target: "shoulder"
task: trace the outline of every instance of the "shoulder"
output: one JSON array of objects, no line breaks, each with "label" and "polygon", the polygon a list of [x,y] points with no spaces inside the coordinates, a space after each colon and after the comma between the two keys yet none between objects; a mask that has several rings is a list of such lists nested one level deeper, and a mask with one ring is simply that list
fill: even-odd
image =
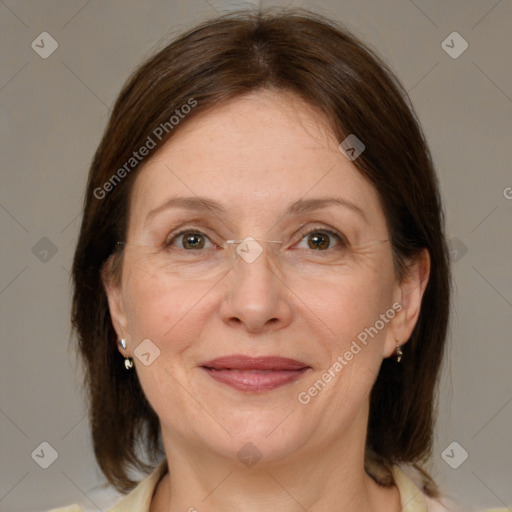
[{"label": "shoulder", "polygon": [[423,491],[424,485],[421,475],[416,472],[413,468],[406,465],[393,465],[392,470],[393,478],[401,496],[402,502],[402,512],[510,512],[512,509],[500,508],[502,509],[481,509],[469,508],[457,501],[454,501],[442,488],[440,491],[441,495],[438,499],[430,497]]},{"label": "shoulder", "polygon": [[449,500],[447,497],[443,496],[438,499],[429,497],[424,491],[425,483],[421,475],[408,466],[403,466],[393,465],[392,472],[394,481],[399,490],[402,502],[403,512],[463,512],[461,508],[455,503]]},{"label": "shoulder", "polygon": [[[116,493],[108,496],[102,496],[102,505],[101,510],[112,512],[147,512],[150,510],[152,497],[158,483],[162,477],[168,470],[167,462],[164,458],[153,471],[148,475],[128,494],[124,495],[120,495]],[[64,507],[53,509],[47,512],[93,512],[101,509],[97,506],[94,510],[87,505],[74,504]],[[100,499],[95,499],[94,503],[98,503]],[[90,493],[87,497],[91,498]]]},{"label": "shoulder", "polygon": [[83,512],[83,508],[80,505],[76,504],[50,510],[49,512]]},{"label": "shoulder", "polygon": [[461,512],[460,508],[456,508],[455,504],[447,503],[445,499],[440,501],[436,499],[430,498],[424,494],[424,499],[428,512],[455,512],[459,511]]}]

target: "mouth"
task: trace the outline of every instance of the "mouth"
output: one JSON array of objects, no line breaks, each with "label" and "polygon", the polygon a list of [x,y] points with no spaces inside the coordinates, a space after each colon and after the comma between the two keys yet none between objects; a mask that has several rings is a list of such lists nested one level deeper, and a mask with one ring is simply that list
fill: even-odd
[{"label": "mouth", "polygon": [[241,391],[255,392],[268,391],[291,383],[301,378],[311,367],[302,362],[293,359],[280,357],[263,357],[255,358],[239,355],[213,359],[200,366],[212,379]]}]

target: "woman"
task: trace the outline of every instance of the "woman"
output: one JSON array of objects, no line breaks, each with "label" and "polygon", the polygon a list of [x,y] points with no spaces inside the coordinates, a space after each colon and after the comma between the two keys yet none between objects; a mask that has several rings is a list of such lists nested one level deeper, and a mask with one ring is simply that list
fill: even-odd
[{"label": "woman", "polygon": [[[85,364],[91,407],[91,425],[96,458],[109,483],[129,495],[113,511],[275,511],[317,510],[423,512],[439,505],[440,491],[423,466],[431,450],[436,383],[443,353],[449,314],[450,279],[440,194],[429,151],[404,89],[379,57],[341,27],[309,12],[235,13],[207,22],[183,35],[141,66],[122,89],[91,167],[81,230],[73,267],[74,287],[73,320]],[[152,473],[139,485],[128,473],[133,468]],[[405,468],[415,469],[419,479],[406,475]]]}]

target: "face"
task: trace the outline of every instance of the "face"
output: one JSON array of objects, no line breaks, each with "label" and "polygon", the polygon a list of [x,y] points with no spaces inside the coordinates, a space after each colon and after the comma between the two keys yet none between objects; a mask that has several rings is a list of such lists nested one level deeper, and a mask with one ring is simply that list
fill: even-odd
[{"label": "face", "polygon": [[[118,336],[128,341],[123,355],[133,357],[142,388],[160,419],[165,440],[191,445],[234,459],[246,443],[253,443],[266,461],[315,452],[364,429],[367,417],[368,397],[382,361],[393,353],[396,339],[407,340],[412,330],[421,298],[408,292],[395,276],[390,242],[386,222],[376,190],[341,152],[323,117],[290,93],[264,91],[238,98],[191,119],[140,171],[132,193],[127,237],[120,278],[106,283],[112,317]],[[280,357],[299,361],[301,369],[293,369],[278,361],[271,361],[267,371],[206,370],[206,362],[234,355],[251,358]],[[258,257],[253,261],[242,257],[243,244],[223,244],[225,240],[242,240],[250,236],[257,240],[244,248]],[[239,358],[217,365],[225,368],[241,364]]]}]

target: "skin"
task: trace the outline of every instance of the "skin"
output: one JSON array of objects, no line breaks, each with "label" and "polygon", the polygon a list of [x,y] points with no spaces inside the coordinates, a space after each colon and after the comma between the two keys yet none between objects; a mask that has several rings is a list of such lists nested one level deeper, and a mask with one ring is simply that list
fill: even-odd
[{"label": "skin", "polygon": [[[228,270],[213,277],[180,275],[159,264],[161,255],[137,246],[162,242],[171,230],[184,225],[185,210],[163,210],[145,224],[148,214],[174,196],[201,196],[220,202],[225,208],[208,227],[212,238],[241,240],[247,236],[269,240],[291,241],[301,225],[339,229],[353,244],[390,238],[377,191],[338,150],[338,142],[321,114],[290,93],[264,90],[231,101],[189,120],[160,151],[151,157],[137,177],[131,200],[127,243],[121,275],[116,279],[106,269],[104,280],[116,333],[128,343],[122,355],[132,357],[145,394],[160,419],[165,450],[170,470],[158,484],[151,506],[151,512],[204,511],[259,511],[400,511],[399,490],[379,486],[364,472],[364,452],[370,392],[383,358],[393,356],[397,341],[406,342],[416,323],[429,272],[429,257],[426,250],[412,263],[408,280],[399,282],[394,272],[390,242],[359,249],[342,265],[311,265],[306,273],[282,272],[267,250],[251,265],[239,259]],[[205,361],[230,354],[276,355],[298,359],[312,368],[298,381],[264,393],[244,393],[215,381],[199,367]],[[350,346],[356,335],[375,323],[397,301],[403,308],[307,406],[298,402],[297,394],[308,389]],[[333,206],[297,217],[284,217],[284,210],[293,201],[327,196],[341,197],[360,206],[367,220],[347,207]],[[134,357],[134,350],[143,339],[150,339],[161,352],[148,367]],[[256,446],[262,457],[250,469],[238,459],[237,452],[248,442]],[[300,242],[303,252],[308,250],[307,237]]]}]

